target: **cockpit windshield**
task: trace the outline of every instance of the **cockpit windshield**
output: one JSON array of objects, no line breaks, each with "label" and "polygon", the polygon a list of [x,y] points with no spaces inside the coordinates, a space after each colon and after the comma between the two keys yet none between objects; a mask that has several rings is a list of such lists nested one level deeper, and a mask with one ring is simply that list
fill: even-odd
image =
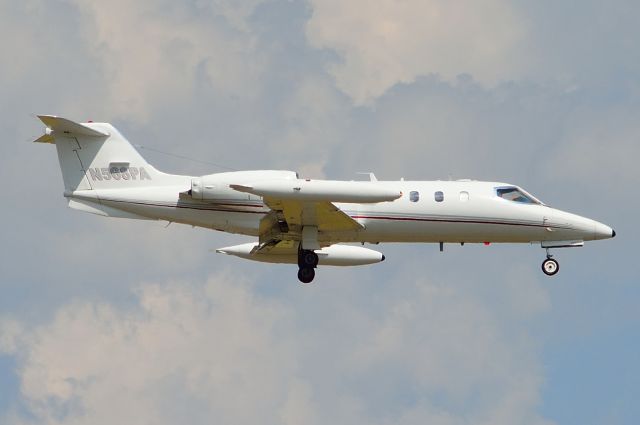
[{"label": "cockpit windshield", "polygon": [[534,204],[541,205],[542,203],[530,195],[521,190],[516,187],[499,187],[495,189],[498,197],[511,201],[526,204]]}]

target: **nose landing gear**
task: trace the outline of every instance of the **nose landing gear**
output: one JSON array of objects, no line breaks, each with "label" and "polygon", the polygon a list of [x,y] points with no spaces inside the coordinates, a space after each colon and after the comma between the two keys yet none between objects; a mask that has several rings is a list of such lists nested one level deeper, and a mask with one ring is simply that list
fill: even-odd
[{"label": "nose landing gear", "polygon": [[550,254],[548,248],[547,251],[547,258],[543,261],[542,266],[542,271],[548,276],[552,276],[558,273],[559,269],[559,263],[554,259],[553,259],[551,254]]},{"label": "nose landing gear", "polygon": [[315,276],[315,268],[317,267],[319,259],[317,254],[311,250],[300,250],[298,254],[298,266],[299,264],[298,278],[301,282],[307,284],[312,282]]}]

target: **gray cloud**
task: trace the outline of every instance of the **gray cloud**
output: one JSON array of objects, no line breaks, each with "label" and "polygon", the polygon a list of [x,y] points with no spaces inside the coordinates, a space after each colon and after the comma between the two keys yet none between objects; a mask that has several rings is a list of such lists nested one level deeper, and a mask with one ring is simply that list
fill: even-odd
[{"label": "gray cloud", "polygon": [[[14,321],[2,322],[2,349],[18,357],[22,396],[36,423],[112,423],[116,421],[171,423],[186,417],[193,423],[208,423],[213,416],[221,423],[295,423],[332,422],[407,423],[447,417],[446,423],[484,422],[491,423],[543,423],[533,410],[537,402],[540,383],[538,365],[527,338],[507,332],[493,312],[467,292],[425,279],[409,282],[399,296],[391,294],[376,305],[355,306],[347,299],[320,294],[324,311],[307,309],[314,299],[301,300],[293,293],[281,299],[256,294],[256,285],[225,273],[214,275],[204,284],[186,281],[139,286],[135,305],[125,308],[102,302],[75,301],[60,308],[50,323],[26,328]],[[31,423],[27,418],[12,418],[9,423]],[[306,313],[311,320],[298,320]]]},{"label": "gray cloud", "polygon": [[[587,340],[596,347],[603,335],[638,320],[635,283],[640,272],[632,254],[638,234],[632,212],[636,210],[638,89],[634,3],[619,1],[603,9],[594,2],[583,3],[582,15],[569,5],[493,3],[500,11],[484,10],[472,16],[444,5],[448,25],[422,26],[420,16],[432,3],[408,3],[403,10],[367,10],[361,28],[347,25],[357,7],[324,2],[254,1],[99,3],[79,1],[0,1],[1,38],[0,109],[4,143],[0,143],[0,174],[4,190],[0,296],[0,346],[19,365],[14,410],[5,413],[6,421],[69,423],[103,412],[109,418],[173,420],[179,413],[197,423],[217,414],[235,423],[265,418],[271,422],[402,423],[542,423],[547,382],[558,378],[547,371],[558,345]],[[249,263],[208,253],[209,249],[241,242],[242,238],[175,225],[103,219],[66,210],[54,151],[27,143],[43,130],[30,114],[45,112],[81,119],[112,120],[132,142],[237,168],[291,168],[313,177],[356,178],[356,171],[375,171],[380,178],[472,178],[505,180],[521,184],[552,205],[608,222],[618,230],[617,239],[558,254],[564,268],[552,285],[539,274],[542,251],[528,247],[448,247],[442,256],[431,246],[381,246],[389,261],[371,268],[321,270],[316,286],[299,288],[292,268]],[[219,170],[142,150],[160,169],[197,175]],[[569,407],[590,411],[578,390],[564,396]],[[404,27],[397,35],[373,44],[386,24]],[[602,406],[614,405],[615,388],[599,393]],[[488,52],[473,46],[494,40],[498,49]],[[240,409],[238,402],[257,403],[255,412]],[[479,38],[471,41],[464,30],[468,25]],[[638,376],[638,368],[628,364],[629,375]],[[209,337],[213,331],[226,346]],[[171,399],[174,412],[164,410]]]},{"label": "gray cloud", "polygon": [[453,78],[462,73],[471,73],[478,79],[489,84],[518,77],[523,57],[518,48],[521,40],[528,32],[523,20],[509,1],[493,0],[480,4],[476,2],[449,3],[434,1],[408,2],[379,1],[374,4],[364,1],[343,2],[330,0],[312,0],[314,13],[307,26],[307,35],[313,46],[335,50],[341,55],[341,62],[330,64],[329,71],[336,79],[337,86],[351,97],[356,104],[368,104],[397,83],[411,83],[419,76],[434,73]]}]

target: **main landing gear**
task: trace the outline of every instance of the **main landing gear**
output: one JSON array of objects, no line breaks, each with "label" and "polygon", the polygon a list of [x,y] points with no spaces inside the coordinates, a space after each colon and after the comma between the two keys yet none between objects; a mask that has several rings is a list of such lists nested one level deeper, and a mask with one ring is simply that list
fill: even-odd
[{"label": "main landing gear", "polygon": [[548,248],[547,250],[547,258],[543,261],[542,265],[542,269],[544,273],[548,276],[552,276],[558,273],[559,269],[559,263],[554,259],[553,259],[551,254],[550,254]]},{"label": "main landing gear", "polygon": [[314,251],[310,250],[300,250],[298,254],[298,266],[299,264],[298,278],[301,282],[307,284],[312,282],[315,276],[315,269],[317,266],[319,261],[318,256]]}]

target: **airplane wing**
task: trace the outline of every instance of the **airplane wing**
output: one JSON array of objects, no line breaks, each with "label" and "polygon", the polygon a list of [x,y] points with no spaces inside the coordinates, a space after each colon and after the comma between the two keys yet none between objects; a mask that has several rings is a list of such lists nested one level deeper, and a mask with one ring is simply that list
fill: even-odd
[{"label": "airplane wing", "polygon": [[311,226],[316,227],[318,232],[361,230],[363,226],[345,213],[332,203],[327,201],[284,201],[270,196],[262,200],[272,210],[260,221],[259,238],[260,243],[251,250],[251,254],[287,254],[291,252],[279,252],[284,251],[298,252],[298,242],[288,238],[302,239],[302,230],[304,226]]},{"label": "airplane wing", "polygon": [[297,179],[274,179],[245,184],[230,184],[229,187],[235,190],[256,195],[262,197],[264,202],[273,212],[267,219],[261,229],[262,234],[277,223],[282,233],[286,233],[291,230],[298,231],[307,226],[316,227],[319,232],[352,231],[359,230],[364,227],[336,206],[335,202],[350,203],[372,203],[392,201],[403,195],[397,189],[372,182],[356,182]]},{"label": "airplane wing", "polygon": [[268,207],[274,211],[281,211],[286,222],[289,227],[296,226],[316,226],[320,232],[331,231],[337,231],[360,230],[363,226],[345,213],[332,203],[327,201],[304,201],[282,200],[272,197],[265,197],[263,200]]},{"label": "airplane wing", "polygon": [[354,182],[300,179],[274,179],[242,184],[230,184],[229,187],[235,190],[260,196],[271,211],[260,223],[260,244],[258,250],[268,249],[270,245],[284,239],[302,240],[304,244],[317,245],[317,233],[352,231],[363,230],[363,226],[335,205],[336,202],[347,203],[372,203],[393,201],[403,194],[395,188],[370,182]]}]

